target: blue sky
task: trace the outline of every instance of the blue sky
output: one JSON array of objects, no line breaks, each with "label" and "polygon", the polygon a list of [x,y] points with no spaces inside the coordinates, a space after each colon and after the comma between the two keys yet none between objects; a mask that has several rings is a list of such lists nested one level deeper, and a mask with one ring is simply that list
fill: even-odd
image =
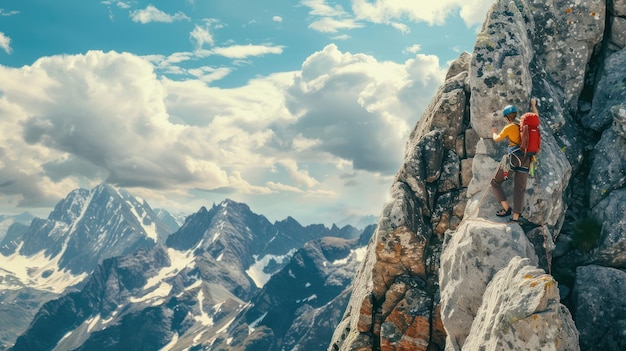
[{"label": "blue sky", "polygon": [[386,201],[392,180],[401,163],[408,135],[441,84],[449,62],[465,51],[472,52],[476,33],[493,1],[470,0],[416,1],[387,0],[303,1],[200,0],[182,1],[73,1],[7,0],[0,5],[0,214],[13,214],[27,210],[46,217],[53,205],[76,187],[90,188],[104,181],[126,188],[154,206],[189,213],[227,197],[250,204],[253,210],[277,221],[291,215],[303,224],[336,222],[350,216],[378,215]]}]

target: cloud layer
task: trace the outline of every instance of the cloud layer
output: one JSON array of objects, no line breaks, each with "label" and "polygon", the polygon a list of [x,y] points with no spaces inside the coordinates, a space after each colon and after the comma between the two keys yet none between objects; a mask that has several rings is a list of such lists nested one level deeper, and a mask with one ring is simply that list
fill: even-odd
[{"label": "cloud layer", "polygon": [[333,33],[342,29],[351,29],[364,27],[364,22],[378,23],[390,25],[404,32],[409,29],[406,23],[417,22],[425,22],[431,25],[443,25],[448,17],[457,12],[468,27],[482,23],[485,14],[495,1],[469,0],[444,0],[440,1],[422,0],[407,1],[401,0],[351,0],[351,9],[345,9],[339,5],[334,5],[324,0],[302,0],[300,4],[310,8],[310,15],[315,18],[309,27],[322,32],[328,32]]},{"label": "cloud layer", "polygon": [[278,73],[252,80],[246,86],[230,89],[211,88],[199,80],[176,81],[157,76],[152,61],[127,53],[91,51],[83,55],[67,55],[41,58],[32,65],[19,68],[0,67],[0,80],[17,83],[0,87],[0,162],[0,200],[24,206],[49,206],[74,188],[106,181],[125,187],[140,187],[145,195],[157,199],[170,192],[174,196],[190,196],[193,191],[237,193],[250,195],[286,193],[321,197],[346,196],[345,174],[363,174],[367,177],[388,177],[397,171],[407,135],[444,75],[436,56],[417,55],[403,64],[377,61],[369,55],[341,53],[333,44],[307,58],[300,71]]},{"label": "cloud layer", "polygon": [[[93,186],[103,181],[130,188],[155,206],[191,212],[210,201],[231,197],[269,211],[322,222],[323,211],[335,221],[342,210],[345,215],[379,213],[391,180],[401,163],[407,136],[441,83],[447,66],[437,56],[421,54],[442,47],[453,55],[457,51],[433,38],[419,44],[406,34],[446,23],[449,18],[460,16],[468,28],[477,25],[493,2],[473,0],[414,1],[388,0],[352,0],[339,3],[325,0],[302,0],[288,7],[273,1],[243,9],[237,1],[216,9],[196,1],[138,7],[138,3],[104,0],[95,5],[96,13],[92,18],[109,18],[100,32],[84,33],[90,45],[74,50],[52,47],[50,51],[9,67],[0,64],[0,82],[12,82],[0,85],[0,209],[15,207],[50,207],[74,188]],[[24,53],[24,25],[0,33],[0,56],[14,58]],[[94,35],[122,29],[134,39],[121,49],[147,53],[143,56],[125,52],[89,50],[94,47],[116,48],[117,42],[91,43]],[[21,11],[0,9],[0,17],[19,16]],[[58,33],[82,33],[69,25]],[[385,45],[395,37],[402,47]],[[77,52],[81,54],[52,55],[58,52]],[[393,61],[384,61],[379,57],[393,57]],[[342,43],[341,50],[333,41]]]}]

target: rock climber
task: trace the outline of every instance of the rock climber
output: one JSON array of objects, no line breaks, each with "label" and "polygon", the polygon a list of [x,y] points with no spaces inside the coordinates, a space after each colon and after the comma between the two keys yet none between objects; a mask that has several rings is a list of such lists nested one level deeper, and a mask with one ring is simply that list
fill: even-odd
[{"label": "rock climber", "polygon": [[[501,204],[503,208],[496,212],[496,216],[503,217],[512,215],[511,220],[515,222],[519,222],[521,215],[524,202],[524,198],[527,182],[529,167],[532,159],[532,155],[526,155],[520,148],[521,137],[519,125],[515,122],[517,115],[517,111],[516,107],[512,105],[507,105],[502,112],[503,116],[507,119],[508,123],[499,134],[496,128],[492,128],[493,133],[492,138],[496,143],[508,138],[507,159],[502,163],[491,181],[491,187],[496,198]],[[514,173],[513,209],[509,206],[506,196],[502,188],[502,183],[509,178],[509,170]],[[538,115],[536,101],[533,97],[530,102],[533,113]]]}]

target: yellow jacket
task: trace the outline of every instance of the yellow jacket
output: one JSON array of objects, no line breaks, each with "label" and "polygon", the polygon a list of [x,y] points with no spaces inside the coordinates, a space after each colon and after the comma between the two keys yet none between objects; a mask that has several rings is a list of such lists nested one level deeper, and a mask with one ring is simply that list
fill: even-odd
[{"label": "yellow jacket", "polygon": [[519,125],[511,123],[506,126],[503,129],[499,134],[493,133],[493,140],[498,143],[508,137],[509,142],[509,146],[518,146],[521,142],[521,138],[520,134]]}]

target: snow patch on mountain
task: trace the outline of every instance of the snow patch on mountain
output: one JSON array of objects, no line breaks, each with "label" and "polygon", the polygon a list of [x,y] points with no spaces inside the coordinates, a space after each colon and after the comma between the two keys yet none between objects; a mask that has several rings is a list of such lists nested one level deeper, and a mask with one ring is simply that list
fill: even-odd
[{"label": "snow patch on mountain", "polygon": [[142,216],[138,212],[135,206],[131,203],[128,203],[132,206],[130,208],[132,213],[138,220],[147,235],[147,237],[153,239],[156,243],[158,240],[158,236],[156,228],[156,223],[154,220],[150,220],[150,225],[146,225],[146,218],[144,218],[148,215],[145,211]]},{"label": "snow patch on mountain", "polygon": [[[69,234],[67,235],[68,239],[75,232],[76,228],[80,223],[84,216],[89,206],[85,205],[91,203],[94,195],[94,191],[89,193],[87,198],[80,196],[76,196],[72,198],[72,208],[76,204],[78,204],[77,207],[80,208],[80,213],[74,219],[74,212],[67,212],[71,219],[71,226]],[[56,227],[56,222],[55,225]]]},{"label": "snow patch on mountain", "polygon": [[159,350],[160,351],[168,351],[173,349],[176,345],[178,341],[179,337],[177,333],[174,333],[172,340],[166,345]]},{"label": "snow patch on mountain", "polygon": [[161,281],[157,288],[146,294],[140,297],[131,297],[129,302],[135,303],[151,301],[150,306],[156,306],[161,305],[165,300],[165,299],[170,293],[172,289],[172,285]]},{"label": "snow patch on mountain", "polygon": [[356,261],[358,262],[362,262],[365,257],[367,250],[367,246],[364,246],[350,251],[352,252],[346,257],[345,258],[336,260],[332,262],[332,265],[336,266],[343,265],[347,264],[350,259],[354,256],[356,257]]},{"label": "snow patch on mountain", "polygon": [[130,298],[131,303],[136,303],[148,301],[152,301],[151,305],[160,305],[170,293],[172,289],[171,285],[165,282],[166,279],[173,277],[185,268],[193,268],[195,265],[193,251],[194,249],[182,252],[174,249],[168,248],[167,252],[170,259],[170,265],[161,269],[155,276],[149,278],[142,291],[143,295],[134,296]]},{"label": "snow patch on mountain", "polygon": [[268,313],[266,312],[263,314],[257,319],[250,324],[248,328],[249,332],[249,334],[252,334],[259,324],[259,323],[263,321],[263,320],[267,315]]},{"label": "snow patch on mountain", "polygon": [[199,316],[194,316],[194,319],[199,322],[206,326],[213,326],[214,324],[213,317],[212,319],[204,308],[204,290],[200,289],[197,296],[199,306],[200,314]]},{"label": "snow patch on mountain", "polygon": [[260,288],[264,286],[271,277],[274,272],[265,273],[265,268],[269,265],[272,260],[279,264],[281,264],[286,260],[290,259],[297,250],[296,249],[292,249],[284,255],[265,255],[259,260],[257,255],[253,255],[255,262],[246,270],[246,274],[255,282],[256,286]]},{"label": "snow patch on mountain", "polygon": [[300,300],[301,299],[297,300],[296,299],[296,303],[304,303],[312,301],[317,299],[319,297],[315,294],[312,295],[304,299]]},{"label": "snow patch on mountain", "polygon": [[19,253],[22,243],[15,252],[15,253],[9,256],[0,255],[0,289],[5,290],[18,290],[26,286],[59,294],[63,293],[68,287],[75,285],[85,279],[89,275],[86,273],[75,275],[71,274],[68,270],[60,270],[58,264],[62,255],[58,255],[53,258],[46,257],[43,250],[32,256],[24,256]]}]

